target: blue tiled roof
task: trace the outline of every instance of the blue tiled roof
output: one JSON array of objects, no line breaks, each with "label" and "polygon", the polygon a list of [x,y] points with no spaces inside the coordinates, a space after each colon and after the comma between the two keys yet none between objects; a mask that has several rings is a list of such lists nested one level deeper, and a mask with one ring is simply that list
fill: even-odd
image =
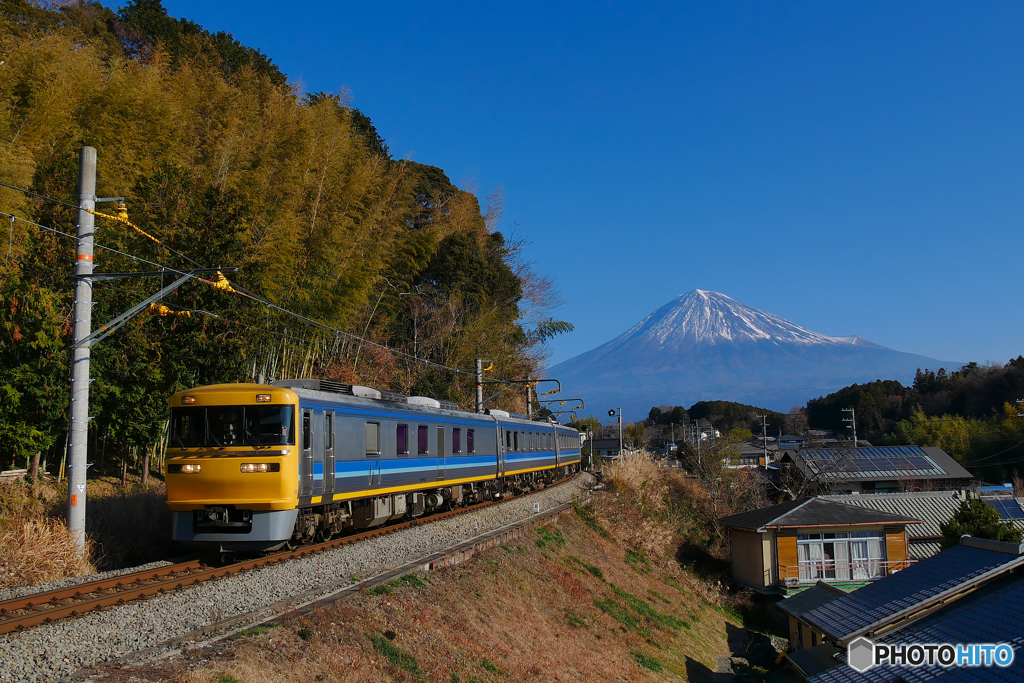
[{"label": "blue tiled roof", "polygon": [[876,667],[859,674],[844,663],[812,678],[810,683],[894,683],[899,680],[908,683],[1010,683],[1024,680],[1024,620],[1020,619],[1024,606],[1024,576],[1013,575],[989,585],[898,631],[883,636],[876,642],[893,643],[1008,643],[1015,649],[1014,664],[1005,669],[997,667],[978,668],[902,667]]},{"label": "blue tiled roof", "polygon": [[964,545],[960,545],[911,566],[885,578],[872,583],[802,615],[804,620],[816,627],[838,642],[845,643],[850,639],[884,623],[904,611],[920,608],[923,603],[981,577],[987,573],[1014,564],[1024,564],[1024,556]]}]

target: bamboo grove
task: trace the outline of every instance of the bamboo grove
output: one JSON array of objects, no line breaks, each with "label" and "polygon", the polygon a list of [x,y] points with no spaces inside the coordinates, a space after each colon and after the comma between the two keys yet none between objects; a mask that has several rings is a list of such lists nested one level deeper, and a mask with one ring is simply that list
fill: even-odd
[{"label": "bamboo grove", "polygon": [[[62,3],[56,7],[14,0],[0,2],[0,182],[75,203],[78,148],[87,144],[99,150],[98,195],[125,197],[132,221],[161,240],[159,245],[121,225],[97,218],[97,272],[154,270],[117,252],[180,269],[192,267],[186,258],[210,267],[238,267],[231,280],[277,305],[347,334],[333,333],[242,297],[190,282],[162,301],[164,312],[140,316],[93,349],[90,460],[118,459],[161,442],[169,393],[190,386],[267,377],[308,376],[428,395],[472,406],[472,378],[409,359],[425,359],[447,367],[471,369],[475,358],[492,359],[492,377],[523,379],[538,369],[545,339],[572,327],[549,316],[557,300],[549,281],[536,275],[523,260],[523,243],[500,233],[501,193],[484,200],[455,186],[440,168],[394,159],[368,117],[349,104],[344,93],[301,94],[265,55],[188,21],[171,18],[157,0],[135,0],[117,13],[96,3]],[[49,456],[52,472],[63,451],[67,417],[74,241],[25,222],[0,216],[9,234],[0,283],[0,464],[7,466],[40,451]],[[93,326],[112,318],[169,283],[168,276],[96,283]],[[74,234],[75,208],[0,188],[0,212]],[[523,410],[523,392],[513,388],[496,400],[499,407]]]}]

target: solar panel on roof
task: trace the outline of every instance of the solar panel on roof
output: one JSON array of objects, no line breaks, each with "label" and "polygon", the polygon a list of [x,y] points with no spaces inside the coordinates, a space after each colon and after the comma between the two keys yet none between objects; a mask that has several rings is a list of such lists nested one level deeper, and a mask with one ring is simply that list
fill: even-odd
[{"label": "solar panel on roof", "polygon": [[992,500],[988,502],[999,512],[1001,518],[1007,520],[1024,519],[1024,511],[1018,503],[1014,500]]}]

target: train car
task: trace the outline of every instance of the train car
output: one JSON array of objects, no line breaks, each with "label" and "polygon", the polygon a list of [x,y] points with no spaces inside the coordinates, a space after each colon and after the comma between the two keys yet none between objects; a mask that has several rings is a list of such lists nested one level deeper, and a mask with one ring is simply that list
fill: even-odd
[{"label": "train car", "polygon": [[361,529],[537,488],[565,477],[579,469],[583,436],[569,427],[494,410],[483,413],[462,412],[455,404],[322,380],[300,379],[261,384],[214,385],[176,393],[171,400],[166,484],[175,540],[217,545],[221,551],[258,551],[320,540],[350,529]]}]

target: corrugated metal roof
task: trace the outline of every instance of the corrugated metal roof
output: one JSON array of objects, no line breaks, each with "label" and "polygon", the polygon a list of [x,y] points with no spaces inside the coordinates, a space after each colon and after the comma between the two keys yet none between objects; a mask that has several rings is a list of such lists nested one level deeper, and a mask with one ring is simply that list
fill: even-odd
[{"label": "corrugated metal roof", "polygon": [[941,552],[941,541],[915,541],[911,540],[909,544],[910,559],[921,560],[927,559]]},{"label": "corrugated metal roof", "polygon": [[[1024,576],[1014,575],[984,587],[901,629],[885,635],[875,642],[905,644],[920,643],[1006,643],[1011,645],[1018,655],[1010,667],[961,668],[953,667],[946,669],[937,666],[903,667],[879,666],[860,674],[845,664],[827,670],[811,678],[811,683],[878,683],[902,680],[908,683],[945,683],[954,681],[1006,683],[1024,681],[1024,657],[1019,656],[1024,644],[1024,620],[1020,619],[1021,607],[1024,603]],[[845,653],[838,657],[845,662]]]},{"label": "corrugated metal roof", "polygon": [[1024,564],[1024,556],[1013,553],[960,545],[870,584],[804,614],[803,619],[839,642],[845,642],[871,628],[876,628],[906,611],[919,608],[929,601],[955,589],[959,590],[991,572],[1007,569],[1011,566]]},{"label": "corrugated metal roof", "polygon": [[906,529],[909,538],[934,538],[941,537],[940,524],[949,520],[957,510],[964,497],[959,491],[937,491],[929,492],[895,493],[821,496],[825,499],[852,505],[909,516],[921,520],[923,524],[911,525]]}]

